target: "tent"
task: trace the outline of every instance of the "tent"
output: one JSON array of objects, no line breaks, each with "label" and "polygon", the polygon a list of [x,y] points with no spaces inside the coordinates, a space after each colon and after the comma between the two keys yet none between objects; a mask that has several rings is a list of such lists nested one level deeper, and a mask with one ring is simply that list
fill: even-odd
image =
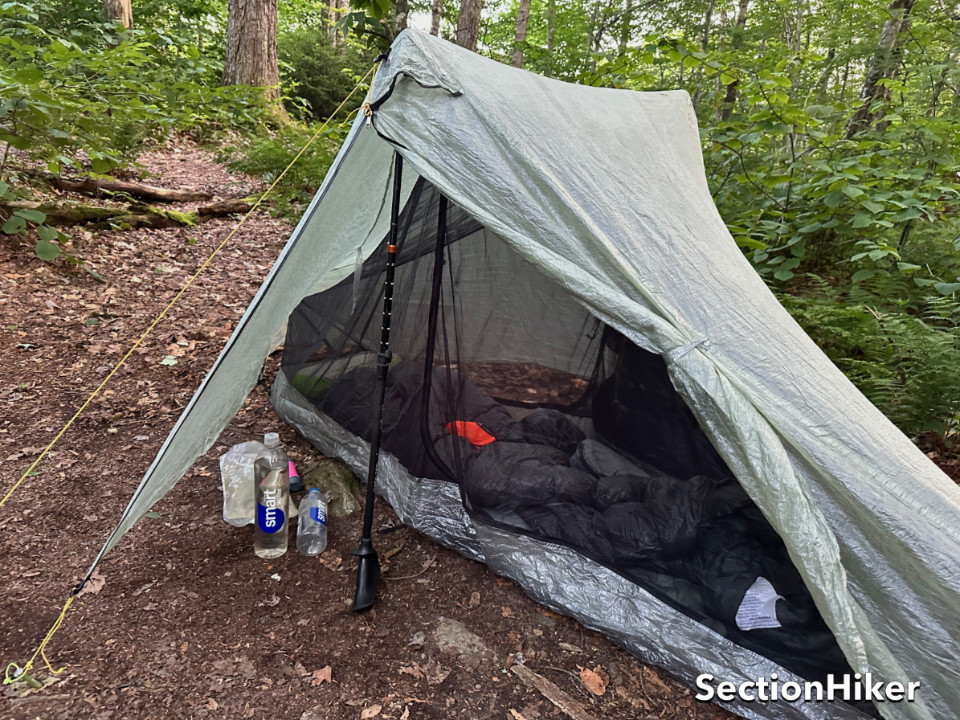
[{"label": "tent", "polygon": [[776,301],[731,239],[709,195],[692,104],[684,92],[640,92],[569,85],[502,65],[425,34],[405,30],[379,66],[364,115],[357,119],[323,184],[230,340],[161,448],[93,566],[214,442],[254,384],[285,325],[283,364],[271,394],[279,413],[326,452],[339,455],[364,473],[372,407],[371,382],[396,158],[403,160],[392,341],[377,488],[405,522],[516,580],[537,600],[609,635],[633,653],[691,683],[703,672],[737,683],[778,672],[780,680],[819,677],[824,671],[872,673],[875,680],[922,683],[913,703],[731,702],[727,706],[744,717],[941,719],[960,716],[960,688],[951,671],[960,655],[960,491],[838,371]]}]

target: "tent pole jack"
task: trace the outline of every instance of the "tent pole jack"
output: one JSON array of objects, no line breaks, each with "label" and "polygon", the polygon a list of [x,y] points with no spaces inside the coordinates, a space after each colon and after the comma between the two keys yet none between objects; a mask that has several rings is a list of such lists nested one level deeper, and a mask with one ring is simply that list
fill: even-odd
[{"label": "tent pole jack", "polygon": [[377,372],[375,396],[377,401],[371,439],[362,534],[359,546],[353,554],[359,557],[357,583],[353,611],[360,612],[370,608],[375,603],[381,574],[378,556],[372,545],[372,531],[375,497],[375,484],[379,455],[387,373],[392,359],[389,345],[395,268],[396,262],[401,193],[402,157],[395,152],[392,202],[383,294],[383,307],[380,346],[377,358]]}]

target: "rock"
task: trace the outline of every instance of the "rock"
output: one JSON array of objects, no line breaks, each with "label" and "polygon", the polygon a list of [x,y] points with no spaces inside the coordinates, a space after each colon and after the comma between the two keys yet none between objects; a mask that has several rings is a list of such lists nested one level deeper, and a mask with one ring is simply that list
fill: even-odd
[{"label": "rock", "polygon": [[437,628],[434,633],[434,639],[441,651],[450,651],[451,656],[454,652],[469,669],[476,669],[483,660],[493,660],[495,655],[479,636],[471,632],[459,621],[441,617]]},{"label": "rock", "polygon": [[325,493],[328,499],[328,514],[334,517],[345,517],[361,510],[360,493],[360,482],[354,472],[343,462],[335,458],[324,457],[314,464],[303,474],[302,480],[306,490],[316,488]]}]

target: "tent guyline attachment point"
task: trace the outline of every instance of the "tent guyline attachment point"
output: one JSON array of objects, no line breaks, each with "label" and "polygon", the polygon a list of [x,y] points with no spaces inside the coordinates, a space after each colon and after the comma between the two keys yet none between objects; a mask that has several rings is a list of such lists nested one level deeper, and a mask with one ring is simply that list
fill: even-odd
[{"label": "tent guyline attachment point", "polygon": [[178,301],[185,292],[214,259],[270,194],[290,169],[325,130],[331,121],[345,106],[349,100],[376,70],[378,65],[374,64],[335,110],[307,142],[281,173],[258,199],[226,237],[205,260],[198,269],[187,281],[183,287],[145,330],[53,439],[23,473],[0,501],[1,508],[32,472],[102,390],[114,375]]},{"label": "tent guyline attachment point", "polygon": [[[241,219],[201,265],[110,371],[53,439],[23,473],[0,501],[2,507],[85,410],[122,366],[173,307],[192,284],[203,272],[276,187],[294,165],[306,151],[321,135],[358,90],[370,79],[371,85],[378,66],[375,62],[345,98]],[[91,568],[86,577],[72,589],[56,620],[29,660],[22,667],[13,661],[6,666],[3,684],[7,685],[28,679],[30,670],[39,654],[51,673],[60,674],[65,668],[55,669],[45,654],[46,647],[62,624],[69,608],[90,578],[94,568]]]}]

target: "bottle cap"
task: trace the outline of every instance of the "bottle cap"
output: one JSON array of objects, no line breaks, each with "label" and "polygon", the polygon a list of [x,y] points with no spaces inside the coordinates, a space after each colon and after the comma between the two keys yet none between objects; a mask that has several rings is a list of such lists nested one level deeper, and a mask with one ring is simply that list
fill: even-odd
[{"label": "bottle cap", "polygon": [[321,491],[317,488],[311,488],[308,494],[314,493],[318,493]]},{"label": "bottle cap", "polygon": [[280,446],[279,437],[278,433],[272,432],[264,434],[264,445],[268,448],[274,448]]}]

